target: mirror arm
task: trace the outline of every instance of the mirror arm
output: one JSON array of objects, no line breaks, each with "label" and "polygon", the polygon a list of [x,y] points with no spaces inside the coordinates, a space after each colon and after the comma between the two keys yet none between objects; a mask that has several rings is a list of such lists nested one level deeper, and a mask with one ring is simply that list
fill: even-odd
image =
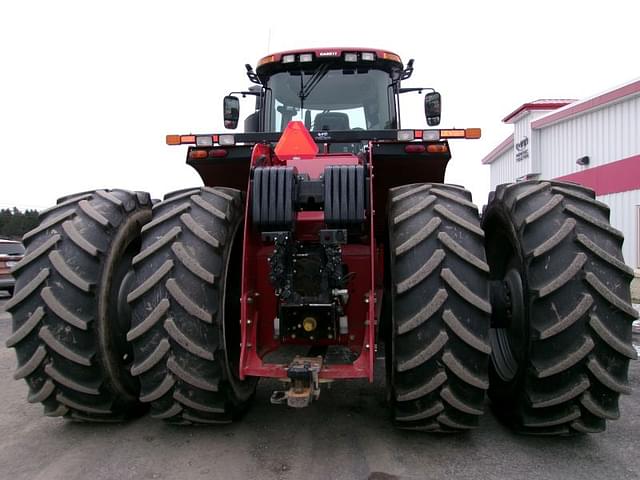
[{"label": "mirror arm", "polygon": [[228,96],[231,96],[235,94],[239,94],[242,95],[243,98],[246,98],[246,95],[252,95],[258,97],[262,96],[261,95],[261,92],[249,91],[233,91],[229,93]]},{"label": "mirror arm", "polygon": [[400,88],[398,92],[399,93],[401,94],[411,92],[416,92],[416,91],[421,94],[422,92],[423,91],[428,90],[435,93],[435,89],[431,87],[409,87],[407,88]]}]

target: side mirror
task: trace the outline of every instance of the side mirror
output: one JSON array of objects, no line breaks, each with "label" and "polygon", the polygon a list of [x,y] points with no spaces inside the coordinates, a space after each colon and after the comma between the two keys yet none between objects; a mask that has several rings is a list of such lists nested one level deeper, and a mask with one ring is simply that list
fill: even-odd
[{"label": "side mirror", "polygon": [[440,93],[436,92],[430,92],[425,95],[425,104],[424,102],[426,120],[429,126],[435,126],[440,123],[441,111],[441,97]]},{"label": "side mirror", "polygon": [[233,96],[225,96],[223,102],[223,114],[224,124],[225,128],[232,129],[237,128],[238,121],[239,119],[240,103],[238,98]]}]

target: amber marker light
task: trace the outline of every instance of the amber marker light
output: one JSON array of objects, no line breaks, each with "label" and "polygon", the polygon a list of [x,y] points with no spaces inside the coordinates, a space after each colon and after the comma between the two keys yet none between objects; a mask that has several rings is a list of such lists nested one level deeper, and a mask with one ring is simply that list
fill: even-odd
[{"label": "amber marker light", "polygon": [[469,128],[465,130],[465,138],[470,139],[477,139],[481,138],[481,129],[479,128]]},{"label": "amber marker light", "polygon": [[431,145],[427,145],[427,152],[432,153],[444,153],[448,152],[448,148],[447,145],[439,144],[433,144]]},{"label": "amber marker light", "polygon": [[465,130],[461,129],[452,129],[448,130],[441,130],[440,133],[440,137],[443,138],[465,138]]},{"label": "amber marker light", "polygon": [[268,55],[259,60],[258,64],[258,68],[259,67],[265,64],[274,62],[275,60],[275,55]]},{"label": "amber marker light", "polygon": [[180,145],[180,135],[166,135],[166,144],[169,145]]}]

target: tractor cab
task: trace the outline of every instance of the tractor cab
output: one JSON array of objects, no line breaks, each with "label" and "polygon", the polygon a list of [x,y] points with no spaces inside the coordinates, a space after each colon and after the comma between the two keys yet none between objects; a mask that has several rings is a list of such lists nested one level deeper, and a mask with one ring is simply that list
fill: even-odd
[{"label": "tractor cab", "polygon": [[[429,125],[438,125],[440,114],[440,94],[428,88],[400,89],[400,82],[410,77],[413,70],[413,59],[405,68],[399,56],[388,51],[355,49],[319,49],[291,51],[269,55],[261,59],[255,72],[250,65],[246,65],[248,78],[257,85],[244,92],[233,92],[243,95],[254,95],[256,99],[256,111],[245,119],[245,132],[282,132],[291,121],[302,121],[309,132],[393,130],[400,128],[399,94],[409,91],[431,90],[425,98]],[[226,128],[236,128],[239,116],[239,101],[237,97],[230,95],[224,98],[224,115]]]}]

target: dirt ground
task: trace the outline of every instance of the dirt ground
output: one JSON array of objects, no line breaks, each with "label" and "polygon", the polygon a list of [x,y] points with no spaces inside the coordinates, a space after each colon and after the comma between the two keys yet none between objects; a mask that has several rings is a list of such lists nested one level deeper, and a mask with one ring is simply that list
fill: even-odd
[{"label": "dirt ground", "polygon": [[[147,417],[121,425],[79,424],[43,417],[40,406],[28,404],[26,383],[12,379],[15,362],[14,352],[3,347],[10,330],[9,315],[0,315],[0,479],[92,480],[109,479],[376,479],[467,479],[482,480],[505,479],[640,479],[640,454],[638,441],[640,428],[640,362],[632,362],[630,380],[634,393],[621,399],[622,420],[609,423],[608,430],[602,434],[572,438],[543,438],[517,436],[500,424],[490,412],[484,416],[479,429],[468,434],[439,436],[394,430],[386,414],[384,381],[338,383],[323,391],[320,400],[306,410],[294,411],[269,404],[269,397],[276,384],[269,382],[261,383],[252,409],[240,423],[219,428],[197,427],[172,427]],[[380,367],[378,379],[385,378]]]}]

